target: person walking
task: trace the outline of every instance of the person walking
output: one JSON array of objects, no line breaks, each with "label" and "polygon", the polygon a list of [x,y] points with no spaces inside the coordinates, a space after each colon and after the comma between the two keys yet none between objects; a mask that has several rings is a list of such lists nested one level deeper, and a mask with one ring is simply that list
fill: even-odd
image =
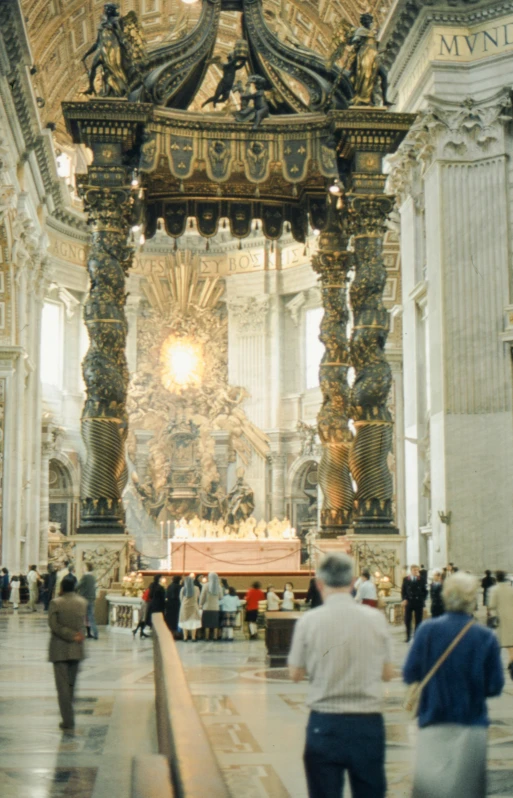
[{"label": "person walking", "polygon": [[477,579],[469,574],[458,573],[447,577],[442,592],[445,609],[443,616],[425,622],[417,632],[404,666],[403,679],[408,685],[425,680],[434,666],[439,665],[422,689],[419,706],[417,747],[412,798],[486,798],[486,759],[488,718],[486,699],[500,694],[505,683],[498,642],[490,630],[474,621],[473,614],[478,584]]},{"label": "person walking", "polygon": [[52,563],[49,563],[47,573],[43,577],[43,585],[42,598],[44,607],[44,611],[48,611],[50,602],[54,593],[57,574]]},{"label": "person walking", "polygon": [[258,639],[258,629],[257,622],[259,607],[259,602],[265,600],[266,596],[261,589],[261,582],[255,581],[247,592],[245,597],[246,605],[246,622],[248,623],[249,635],[250,639]]},{"label": "person walking", "polygon": [[354,601],[351,592],[353,577],[353,559],[344,554],[329,554],[321,561],[317,574],[317,582],[324,604],[304,614],[296,623],[288,662],[290,678],[297,683],[307,676],[309,682],[307,702],[310,709],[304,754],[304,764],[310,798],[341,798],[345,772],[348,772],[353,798],[384,798],[386,791],[385,760],[385,728],[382,714],[383,682],[392,679],[391,643],[385,618],[382,613]]},{"label": "person walking", "polygon": [[164,586],[162,584],[162,576],[159,574],[155,574],[153,581],[150,585],[149,591],[149,600],[150,598],[146,621],[146,625],[152,627],[152,615],[155,613],[165,613],[165,607],[166,595]]},{"label": "person walking", "polygon": [[184,641],[187,641],[190,632],[192,642],[196,640],[197,631],[201,626],[201,615],[199,607],[200,589],[194,582],[193,576],[187,576],[184,581],[184,585],[180,592],[180,603],[179,625],[182,630]]},{"label": "person walking", "polygon": [[178,633],[178,622],[180,610],[180,596],[182,579],[180,575],[174,575],[166,591],[166,598],[165,617],[166,623],[175,638]]},{"label": "person walking", "polygon": [[37,565],[31,565],[28,572],[27,579],[29,590],[29,607],[32,612],[37,612],[36,605],[39,600],[39,586],[41,579],[37,571]]},{"label": "person walking", "polygon": [[488,607],[488,598],[490,589],[496,584],[496,579],[492,575],[491,570],[486,570],[485,575],[481,581],[481,587],[483,591],[483,606]]},{"label": "person walking", "polygon": [[207,630],[210,639],[217,639],[219,631],[220,623],[219,615],[220,601],[223,597],[224,593],[217,574],[212,572],[208,576],[208,581],[203,586],[200,597],[199,606],[203,610],[202,617],[202,627],[205,631],[205,639],[207,639]]},{"label": "person walking", "polygon": [[444,613],[444,605],[442,595],[443,584],[442,579],[442,573],[438,570],[434,570],[432,582],[429,589],[431,604],[431,615],[433,618],[438,617]]},{"label": "person walking", "polygon": [[77,678],[80,661],[84,658],[84,629],[87,606],[86,600],[75,593],[75,579],[69,575],[62,579],[60,589],[60,596],[52,600],[49,607],[48,622],[51,632],[49,651],[49,661],[53,664],[54,674],[62,720],[59,727],[64,730],[72,730],[75,724],[73,704],[75,683]]},{"label": "person walking", "polygon": [[9,572],[7,568],[3,567],[1,571],[0,580],[0,608],[2,607],[4,602],[8,602],[10,598],[10,585]]},{"label": "person walking", "polygon": [[376,608],[378,605],[378,600],[376,587],[372,581],[370,572],[368,569],[364,569],[361,574],[360,584],[355,598],[356,602],[362,604]]},{"label": "person walking", "polygon": [[418,565],[411,565],[411,574],[404,578],[401,591],[402,601],[406,631],[406,642],[409,642],[411,635],[412,618],[415,617],[415,633],[422,622],[425,602],[427,595],[427,587],[424,581],[420,576],[420,571]]},{"label": "person walking", "polygon": [[313,609],[323,604],[322,597],[319,590],[317,586],[316,579],[312,578],[310,581],[308,590],[306,595],[305,602],[306,604],[310,604],[310,608]]},{"label": "person walking", "polygon": [[10,590],[11,588],[10,596],[13,606],[13,610],[18,610],[20,601],[20,577],[17,575],[13,575],[10,584]]},{"label": "person walking", "polygon": [[144,633],[144,629],[146,625],[147,618],[150,604],[150,588],[148,587],[143,591],[142,596],[142,604],[140,610],[139,618],[137,626],[132,630],[134,641],[138,630],[140,632],[140,638],[146,638],[149,636]]},{"label": "person walking", "polygon": [[78,594],[82,596],[87,602],[86,624],[87,632],[87,637],[98,640],[98,630],[95,618],[95,606],[97,586],[96,585],[96,578],[93,573],[94,565],[89,561],[86,565],[86,571],[78,583],[76,590]]},{"label": "person walking", "polygon": [[496,572],[496,585],[491,588],[488,597],[488,608],[492,616],[496,616],[498,620],[498,636],[500,647],[507,649],[509,659],[508,670],[513,680],[513,589],[510,583],[506,581],[506,573],[500,570]]},{"label": "person walking", "polygon": [[220,621],[222,632],[222,639],[228,641],[233,641],[234,637],[233,630],[236,624],[237,614],[241,604],[240,600],[234,587],[229,587],[229,592],[223,596],[220,602]]}]

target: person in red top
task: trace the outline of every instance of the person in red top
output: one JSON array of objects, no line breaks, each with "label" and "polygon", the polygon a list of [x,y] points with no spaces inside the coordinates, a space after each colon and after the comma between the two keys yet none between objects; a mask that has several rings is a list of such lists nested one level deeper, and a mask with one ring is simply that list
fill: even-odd
[{"label": "person in red top", "polygon": [[250,639],[258,639],[257,628],[258,605],[260,601],[264,601],[266,597],[263,591],[262,592],[260,582],[254,582],[248,591],[245,597],[246,601],[246,619],[249,627]]}]

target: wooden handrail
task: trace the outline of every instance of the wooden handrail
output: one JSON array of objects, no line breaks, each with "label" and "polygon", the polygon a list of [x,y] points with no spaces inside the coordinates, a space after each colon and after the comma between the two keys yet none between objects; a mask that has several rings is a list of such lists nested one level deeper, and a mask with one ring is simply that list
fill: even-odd
[{"label": "wooden handrail", "polygon": [[223,779],[220,768],[192,698],[174,640],[160,612],[152,614],[157,725],[159,752],[168,757],[175,798],[225,798],[229,798],[228,789]]}]

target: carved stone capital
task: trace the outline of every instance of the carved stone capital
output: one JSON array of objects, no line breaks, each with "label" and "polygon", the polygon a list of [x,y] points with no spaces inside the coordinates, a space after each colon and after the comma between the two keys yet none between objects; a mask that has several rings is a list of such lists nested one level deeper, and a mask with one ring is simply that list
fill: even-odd
[{"label": "carved stone capital", "polygon": [[387,191],[397,197],[400,203],[409,194],[416,194],[419,180],[435,159],[454,162],[480,159],[504,154],[505,149],[504,136],[505,126],[512,120],[510,93],[502,90],[491,97],[479,102],[470,97],[457,104],[431,96],[427,96],[428,104],[417,116],[416,120],[395,154],[388,159],[391,169],[387,182]]},{"label": "carved stone capital", "polygon": [[368,195],[348,195],[348,229],[352,237],[382,237],[386,231],[388,216],[393,208],[394,202],[393,198],[383,194],[381,195],[370,194]]},{"label": "carved stone capital", "polygon": [[231,314],[237,325],[239,331],[245,333],[253,333],[263,330],[270,307],[270,295],[265,295],[257,298],[250,297],[246,298],[239,297],[231,299],[228,303],[228,307]]}]

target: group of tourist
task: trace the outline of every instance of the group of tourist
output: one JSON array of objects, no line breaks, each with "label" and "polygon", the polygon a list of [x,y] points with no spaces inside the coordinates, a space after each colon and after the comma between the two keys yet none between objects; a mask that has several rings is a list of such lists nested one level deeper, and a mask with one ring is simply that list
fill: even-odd
[{"label": "group of tourist", "polygon": [[12,605],[13,610],[18,610],[21,603],[26,603],[29,610],[33,613],[37,612],[37,605],[42,602],[45,613],[49,610],[51,599],[61,596],[61,585],[64,578],[69,577],[75,586],[78,594],[87,600],[86,625],[87,636],[94,639],[98,639],[98,630],[95,618],[95,605],[97,589],[93,563],[85,563],[85,572],[79,581],[74,573],[74,567],[71,562],[66,560],[58,570],[50,562],[46,573],[40,574],[36,565],[31,565],[26,576],[22,574],[10,576],[7,568],[3,567],[0,574],[0,607]]},{"label": "group of tourist", "polygon": [[[220,579],[216,573],[211,573],[207,576],[191,574],[185,577],[174,575],[166,589],[163,584],[164,576],[156,574],[152,582],[142,595],[143,602],[138,623],[133,630],[133,636],[147,637],[144,630],[152,625],[151,617],[155,613],[162,613],[169,628],[175,637],[193,641],[200,639],[234,641],[234,629],[239,623],[239,614],[244,606],[250,639],[258,639],[258,617],[262,601],[266,603],[266,611],[293,611],[298,603],[295,598],[293,585],[290,581],[285,584],[282,597],[277,594],[272,584],[267,586],[267,592],[263,591],[260,582],[254,582],[245,594],[244,599],[240,599],[235,587],[229,585],[227,579]],[[314,608],[323,601],[312,578],[306,600]]]}]

